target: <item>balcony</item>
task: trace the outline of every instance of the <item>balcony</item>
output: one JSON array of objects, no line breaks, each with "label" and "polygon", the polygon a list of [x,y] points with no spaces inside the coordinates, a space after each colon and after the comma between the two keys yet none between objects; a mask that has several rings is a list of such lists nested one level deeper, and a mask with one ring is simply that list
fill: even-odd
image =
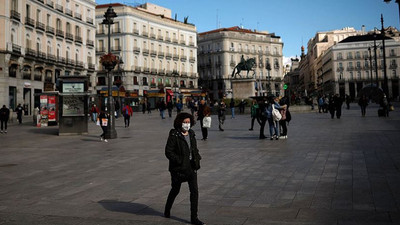
[{"label": "balcony", "polygon": [[166,53],[165,57],[167,58],[165,59],[171,59],[172,58],[172,54],[170,53]]},{"label": "balcony", "polygon": [[63,6],[59,4],[56,4],[56,10],[63,13]]},{"label": "balcony", "polygon": [[47,54],[47,59],[54,62],[56,61],[56,56],[51,54]]},{"label": "balcony", "polygon": [[14,44],[12,44],[12,52],[21,54],[21,46]]},{"label": "balcony", "polygon": [[138,35],[139,34],[139,30],[136,28],[134,28],[133,31],[134,34]]},{"label": "balcony", "polygon": [[92,63],[88,63],[88,69],[93,70],[95,69],[95,64]]},{"label": "balcony", "polygon": [[87,39],[86,44],[87,46],[91,46],[94,47],[94,41],[89,39]]},{"label": "balcony", "polygon": [[112,46],[111,49],[111,51],[115,52],[116,51],[121,51],[121,46]]},{"label": "balcony", "polygon": [[66,64],[69,65],[75,66],[73,65],[75,65],[75,61],[71,59],[66,58],[68,59],[66,59]]},{"label": "balcony", "polygon": [[151,74],[155,75],[156,73],[157,75],[157,69],[153,68],[151,70]]},{"label": "balcony", "polygon": [[182,62],[186,62],[187,60],[187,56],[181,56],[180,59]]},{"label": "balcony", "polygon": [[98,47],[96,50],[96,54],[99,53],[100,54],[105,52],[106,51],[104,47]]},{"label": "balcony", "polygon": [[148,37],[148,32],[144,31],[142,32],[142,36]]},{"label": "balcony", "polygon": [[158,53],[158,57],[160,58],[164,58],[165,54],[164,52],[160,51]]},{"label": "balcony", "polygon": [[92,24],[93,24],[94,21],[93,18],[89,17],[87,17],[86,20],[87,23]]},{"label": "balcony", "polygon": [[177,44],[178,43],[178,39],[174,38],[173,38],[172,42]]},{"label": "balcony", "polygon": [[155,39],[156,39],[156,34],[152,33],[150,34],[150,38]]},{"label": "balcony", "polygon": [[230,61],[230,66],[235,67],[236,65],[236,61]]},{"label": "balcony", "polygon": [[171,42],[171,38],[169,37],[165,37],[165,41],[167,42]]},{"label": "balcony", "polygon": [[76,13],[75,11],[74,17],[77,19],[82,20],[82,15],[80,13]]},{"label": "balcony", "polygon": [[162,35],[158,35],[157,38],[157,39],[162,41],[163,40],[163,36]]},{"label": "balcony", "polygon": [[137,66],[135,66],[134,71],[136,73],[140,73],[141,71],[141,67]]},{"label": "balcony", "polygon": [[195,47],[193,46],[195,46],[195,43],[191,41],[190,43],[189,41],[189,46]]},{"label": "balcony", "polygon": [[133,47],[133,52],[137,54],[140,53],[140,48],[138,47]]},{"label": "balcony", "polygon": [[31,75],[30,70],[26,72],[23,72],[23,79],[31,80]]},{"label": "balcony", "polygon": [[196,60],[196,58],[191,56],[190,58],[189,56],[189,62],[194,63]]},{"label": "balcony", "polygon": [[66,32],[65,37],[67,39],[73,41],[73,35],[70,33]]},{"label": "balcony", "polygon": [[20,21],[20,13],[14,10],[11,10],[10,13],[10,18],[15,20]]},{"label": "balcony", "polygon": [[75,36],[75,42],[82,43],[82,37],[80,36]]},{"label": "balcony", "polygon": [[35,26],[35,22],[32,18],[26,17],[25,20],[25,25],[27,25],[33,27]]},{"label": "balcony", "polygon": [[36,29],[40,30],[45,31],[45,24],[42,23],[38,21],[36,23]]},{"label": "balcony", "polygon": [[149,50],[150,49],[144,48],[142,52],[144,56],[145,55],[149,55]]},{"label": "balcony", "polygon": [[61,57],[57,56],[57,62],[63,64],[67,63],[66,62],[66,59],[63,57]]},{"label": "balcony", "polygon": [[58,36],[64,38],[64,32],[61,30],[57,29],[56,32],[56,36]]},{"label": "balcony", "polygon": [[353,71],[354,69],[354,67],[352,66],[348,66],[347,69],[347,71]]},{"label": "balcony", "polygon": [[390,64],[389,67],[389,69],[397,69],[397,64]]},{"label": "balcony", "polygon": [[75,67],[83,68],[84,67],[84,63],[80,61],[76,61],[75,65],[77,66]]},{"label": "balcony", "polygon": [[101,34],[105,34],[105,30],[96,30],[96,34],[103,35]]},{"label": "balcony", "polygon": [[150,53],[151,56],[155,57],[157,55],[157,51],[153,50],[151,50]]},{"label": "balcony", "polygon": [[34,76],[34,80],[37,81],[42,81],[42,75],[40,74],[35,74]]},{"label": "balcony", "polygon": [[186,41],[185,40],[181,40],[180,43],[180,44],[185,45],[186,45]]},{"label": "balcony", "polygon": [[73,13],[71,12],[73,11],[67,8],[65,10],[65,14],[68,14],[66,15],[72,16]]},{"label": "balcony", "polygon": [[37,57],[41,59],[46,60],[47,58],[46,57],[46,53],[39,51],[38,52]]},{"label": "balcony", "polygon": [[46,26],[46,32],[54,35],[55,33],[55,29],[54,28],[50,26]]},{"label": "balcony", "polygon": [[54,4],[53,1],[49,0],[47,0],[46,4],[52,8],[54,8]]},{"label": "balcony", "polygon": [[144,73],[149,73],[150,72],[150,68],[146,67],[144,67],[143,72]]},{"label": "balcony", "polygon": [[343,67],[338,67],[337,70],[337,72],[341,72],[345,70],[344,69]]},{"label": "balcony", "polygon": [[27,48],[25,52],[26,57],[27,56],[36,57],[37,55],[36,51],[32,49],[28,48]]},{"label": "balcony", "polygon": [[177,54],[173,54],[173,60],[178,61],[179,59],[179,55]]}]

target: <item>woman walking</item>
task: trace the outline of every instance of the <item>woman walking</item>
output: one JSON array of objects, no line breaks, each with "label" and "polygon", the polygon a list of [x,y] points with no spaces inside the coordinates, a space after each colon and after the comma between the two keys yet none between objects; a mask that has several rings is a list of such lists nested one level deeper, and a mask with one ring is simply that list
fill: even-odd
[{"label": "woman walking", "polygon": [[252,101],[251,112],[251,128],[248,130],[252,131],[254,126],[254,122],[257,118],[257,121],[260,125],[261,123],[261,122],[259,118],[258,111],[259,113],[259,106],[256,100],[255,99]]},{"label": "woman walking", "polygon": [[198,193],[197,172],[200,168],[200,163],[201,157],[198,149],[194,131],[191,128],[195,123],[192,115],[188,113],[179,113],[174,120],[174,129],[170,130],[169,135],[165,149],[165,154],[169,161],[169,169],[171,176],[171,189],[169,193],[165,207],[164,215],[166,218],[170,218],[172,206],[177,195],[179,194],[181,185],[184,182],[188,182],[190,193],[191,224],[199,225],[203,225],[204,223],[198,219]]},{"label": "woman walking", "polygon": [[364,95],[363,94],[361,98],[360,98],[358,103],[361,108],[362,117],[365,117],[366,113],[366,108],[368,105],[368,100],[366,96]]}]

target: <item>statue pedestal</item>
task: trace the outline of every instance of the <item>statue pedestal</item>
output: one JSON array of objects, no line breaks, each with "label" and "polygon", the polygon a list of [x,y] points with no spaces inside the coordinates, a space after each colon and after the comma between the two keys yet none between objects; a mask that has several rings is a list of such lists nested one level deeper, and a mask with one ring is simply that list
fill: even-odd
[{"label": "statue pedestal", "polygon": [[256,80],[254,79],[232,79],[231,82],[232,82],[232,86],[233,98],[240,99],[246,99],[250,97],[251,96],[255,96],[255,84]]}]

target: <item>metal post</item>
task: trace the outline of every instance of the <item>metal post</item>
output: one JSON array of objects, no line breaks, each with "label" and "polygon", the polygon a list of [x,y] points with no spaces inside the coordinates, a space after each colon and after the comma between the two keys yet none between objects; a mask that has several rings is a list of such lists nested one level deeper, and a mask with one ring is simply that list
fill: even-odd
[{"label": "metal post", "polygon": [[376,80],[376,84],[378,88],[379,86],[378,77],[378,73],[377,58],[377,52],[376,39],[376,35],[374,32],[374,54],[375,66]]},{"label": "metal post", "polygon": [[370,77],[371,81],[370,83],[372,88],[373,79],[372,64],[372,54],[371,49],[372,48],[368,47],[369,54],[370,66],[370,72],[371,76]]},{"label": "metal post", "polygon": [[381,31],[382,41],[383,59],[383,71],[384,77],[383,90],[386,95],[387,97],[388,95],[388,82],[386,68],[386,61],[385,44],[385,34],[384,23],[383,16],[381,13]]}]

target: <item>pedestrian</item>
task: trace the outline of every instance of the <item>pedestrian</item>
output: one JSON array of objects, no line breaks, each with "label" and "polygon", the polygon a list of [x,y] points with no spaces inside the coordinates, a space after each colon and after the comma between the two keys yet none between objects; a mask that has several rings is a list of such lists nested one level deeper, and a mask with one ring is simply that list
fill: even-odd
[{"label": "pedestrian", "polygon": [[169,171],[171,175],[171,189],[168,195],[165,207],[164,214],[165,218],[170,218],[171,214],[171,209],[175,199],[180,192],[181,184],[188,181],[190,196],[191,224],[199,225],[203,225],[204,223],[198,219],[198,193],[197,172],[200,168],[200,163],[201,157],[198,150],[195,136],[195,132],[191,128],[195,122],[193,116],[188,113],[179,113],[174,120],[174,129],[170,130],[169,135],[165,149],[165,154],[169,161]]},{"label": "pedestrian", "polygon": [[206,110],[205,112],[206,108],[208,108],[208,112],[210,111],[208,107],[206,105],[205,100],[201,100],[199,104],[198,103],[197,116],[197,120],[200,120],[200,124],[202,133],[202,140],[207,140],[208,136],[208,130],[207,128],[203,126],[203,120],[206,115],[205,116]]},{"label": "pedestrian", "polygon": [[130,123],[130,118],[133,114],[133,110],[132,109],[129,105],[130,104],[126,104],[123,108],[122,111],[124,118],[125,128],[128,127],[129,127]]},{"label": "pedestrian", "polygon": [[242,114],[243,114],[245,110],[245,107],[247,104],[246,100],[245,102],[244,99],[241,99],[241,102],[239,104],[239,113]]},{"label": "pedestrian", "polygon": [[382,107],[383,111],[384,118],[385,117],[389,117],[389,103],[385,94],[384,94],[381,100],[380,101],[380,106]]},{"label": "pedestrian", "polygon": [[366,108],[368,105],[368,100],[366,96],[364,95],[362,95],[359,100],[358,105],[359,105],[361,109],[362,117],[365,117],[366,113]]},{"label": "pedestrian", "polygon": [[141,106],[142,106],[142,113],[145,114],[146,110],[146,103],[143,99]]},{"label": "pedestrian", "polygon": [[3,105],[3,106],[0,110],[0,114],[1,130],[1,135],[4,131],[4,133],[7,133],[7,125],[9,118],[10,114],[10,110],[5,106],[7,105]]},{"label": "pedestrian", "polygon": [[235,118],[235,105],[234,100],[235,99],[231,98],[230,105],[231,113],[231,117],[232,119]]},{"label": "pedestrian", "polygon": [[350,108],[351,98],[347,93],[345,96],[346,109],[349,110]]},{"label": "pedestrian", "polygon": [[151,105],[150,101],[147,100],[147,104],[146,107],[148,114],[151,114]]},{"label": "pedestrian", "polygon": [[321,95],[318,100],[318,107],[319,113],[323,112],[324,110],[324,99],[322,95]]},{"label": "pedestrian", "polygon": [[19,122],[19,124],[22,124],[22,115],[24,110],[22,106],[20,105],[22,104],[18,104],[18,105],[15,110],[15,111],[17,114],[17,119]]},{"label": "pedestrian", "polygon": [[338,119],[340,119],[342,110],[343,101],[342,97],[339,96],[339,94],[336,94],[334,97],[334,102],[336,113],[337,120]]},{"label": "pedestrian", "polygon": [[165,105],[164,99],[163,99],[159,101],[157,105],[158,105],[158,110],[159,108],[160,115],[162,119],[165,119],[164,112],[166,108],[166,103]]},{"label": "pedestrian", "polygon": [[221,100],[221,101],[218,106],[219,106],[218,111],[219,130],[222,131],[224,131],[223,127],[222,127],[226,118],[225,116],[226,106],[225,102]]},{"label": "pedestrian", "polygon": [[328,106],[330,114],[332,119],[334,118],[336,108],[334,100],[335,100],[335,99],[333,95],[330,95],[329,100]]},{"label": "pedestrian", "polygon": [[169,102],[168,100],[167,107],[169,117],[172,117],[173,105],[172,100],[170,100]]},{"label": "pedestrian", "polygon": [[281,105],[280,113],[282,116],[281,120],[279,120],[279,124],[282,129],[281,128],[280,138],[287,139],[287,109],[287,105],[283,105],[279,104]]},{"label": "pedestrian", "polygon": [[92,118],[94,123],[95,122],[96,124],[97,118],[99,111],[98,106],[97,108],[96,104],[93,104],[91,110]]},{"label": "pedestrian", "polygon": [[251,109],[250,107],[251,117],[251,128],[248,130],[252,131],[254,126],[254,121],[257,120],[258,124],[261,124],[261,122],[259,118],[259,106],[256,100],[254,99],[252,102]]},{"label": "pedestrian", "polygon": [[176,105],[175,106],[177,110],[177,114],[181,113],[183,106],[182,102],[178,99]]},{"label": "pedestrian", "polygon": [[268,118],[267,117],[268,112],[267,111],[268,102],[264,99],[258,103],[259,107],[259,111],[260,125],[260,130],[259,139],[264,139],[267,137],[264,134],[264,130],[266,122]]},{"label": "pedestrian", "polygon": [[120,113],[120,104],[118,100],[116,101],[115,102],[115,118],[117,119],[119,117]]},{"label": "pedestrian", "polygon": [[195,108],[195,104],[193,99],[189,101],[188,106],[188,107],[191,111],[192,116],[194,116]]},{"label": "pedestrian", "polygon": [[279,130],[279,120],[277,121],[274,119],[272,113],[273,109],[281,110],[282,108],[279,104],[279,97],[274,97],[272,96],[269,101],[269,103],[267,107],[267,117],[269,126],[270,136],[270,140],[272,140],[275,138],[277,141],[279,138],[280,133]]},{"label": "pedestrian", "polygon": [[98,117],[99,122],[98,123],[100,126],[103,132],[100,136],[100,140],[105,142],[109,142],[108,141],[105,137],[105,135],[107,128],[110,116],[109,114],[105,112],[104,108],[103,107]]}]

